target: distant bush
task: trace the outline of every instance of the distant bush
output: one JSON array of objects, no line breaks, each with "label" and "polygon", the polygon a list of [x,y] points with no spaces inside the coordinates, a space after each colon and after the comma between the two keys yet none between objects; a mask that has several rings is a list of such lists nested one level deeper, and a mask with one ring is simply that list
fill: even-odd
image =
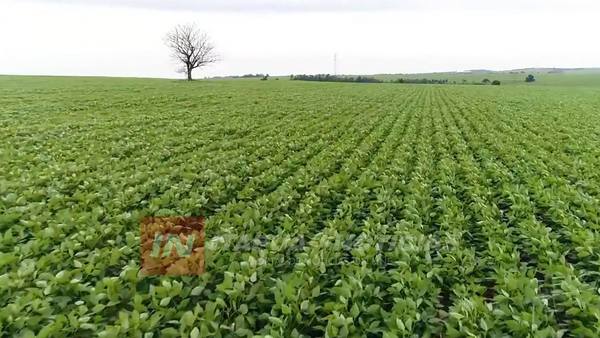
[{"label": "distant bush", "polygon": [[482,83],[485,84],[490,84],[491,81],[488,79],[486,78],[482,80]]},{"label": "distant bush", "polygon": [[269,76],[269,74],[264,75],[261,79],[263,81],[268,80]]},{"label": "distant bush", "polygon": [[535,75],[530,74],[528,75],[527,76],[525,80],[525,82],[535,82],[536,80],[534,76]]},{"label": "distant bush", "polygon": [[490,84],[495,85],[501,85],[501,82],[499,80],[495,80]]},{"label": "distant bush", "polygon": [[375,78],[363,76],[353,77],[339,76],[327,74],[323,74],[309,75],[301,74],[303,75],[291,75],[290,78],[292,80],[309,81],[332,82],[346,82],[369,83],[380,83],[384,81]]}]

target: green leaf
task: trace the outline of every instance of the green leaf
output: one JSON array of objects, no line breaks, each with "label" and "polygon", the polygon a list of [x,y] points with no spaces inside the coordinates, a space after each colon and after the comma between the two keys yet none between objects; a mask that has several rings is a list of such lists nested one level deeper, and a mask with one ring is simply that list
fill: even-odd
[{"label": "green leaf", "polygon": [[190,295],[195,296],[197,296],[201,294],[204,289],[204,286],[200,285],[195,287],[191,290]]},{"label": "green leaf", "polygon": [[179,337],[179,331],[174,328],[169,327],[161,330],[161,337]]},{"label": "green leaf", "polygon": [[164,297],[166,298],[162,298],[159,304],[160,306],[165,307],[168,305],[169,305],[170,301],[171,301],[171,297]]},{"label": "green leaf", "polygon": [[180,320],[181,323],[187,327],[191,327],[194,323],[195,319],[195,316],[192,311],[186,311],[182,316]]},{"label": "green leaf", "polygon": [[312,289],[312,293],[311,294],[313,298],[318,297],[320,294],[320,288],[318,285]]}]

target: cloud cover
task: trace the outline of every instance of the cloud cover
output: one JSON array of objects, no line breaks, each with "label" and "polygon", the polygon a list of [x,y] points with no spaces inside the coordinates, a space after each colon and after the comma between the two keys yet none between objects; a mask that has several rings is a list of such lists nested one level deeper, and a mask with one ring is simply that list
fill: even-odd
[{"label": "cloud cover", "polygon": [[150,9],[184,10],[203,11],[257,11],[280,12],[325,11],[375,11],[398,10],[474,10],[479,11],[483,10],[494,11],[587,11],[591,9],[599,9],[598,1],[592,0],[506,0],[502,1],[472,0],[447,0],[443,1],[435,0],[29,0],[39,2],[85,5],[120,6]]},{"label": "cloud cover", "polygon": [[161,77],[180,77],[162,38],[174,25],[191,22],[207,32],[215,43],[223,61],[197,72],[195,77],[252,73],[265,73],[283,75],[306,73],[333,73],[333,55],[337,52],[339,72],[347,74],[408,73],[473,69],[506,69],[532,67],[600,67],[600,47],[597,43],[597,18],[600,14],[600,2],[577,0],[568,2],[542,1],[479,1],[463,0],[411,2],[336,0],[324,4],[313,0],[289,2],[274,8],[275,1],[200,1],[178,0],[169,1],[113,0],[0,0],[0,74],[95,75]]}]

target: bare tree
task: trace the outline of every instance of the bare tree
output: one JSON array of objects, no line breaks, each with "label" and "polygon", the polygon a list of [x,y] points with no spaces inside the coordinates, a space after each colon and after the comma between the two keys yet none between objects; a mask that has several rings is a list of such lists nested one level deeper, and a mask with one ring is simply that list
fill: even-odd
[{"label": "bare tree", "polygon": [[177,26],[165,36],[165,44],[171,49],[173,58],[183,64],[180,71],[187,74],[187,80],[192,81],[192,70],[199,68],[211,63],[218,61],[214,46],[209,39],[207,35],[199,30],[192,24],[187,24]]}]

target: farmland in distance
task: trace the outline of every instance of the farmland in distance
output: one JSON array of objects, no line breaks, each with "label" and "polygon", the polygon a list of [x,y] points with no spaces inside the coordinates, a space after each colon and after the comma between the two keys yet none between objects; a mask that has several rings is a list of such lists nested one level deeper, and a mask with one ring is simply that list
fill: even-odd
[{"label": "farmland in distance", "polygon": [[[600,86],[487,86],[309,83],[297,81],[183,81],[147,79],[0,77],[0,332],[2,336],[88,336],[98,333],[103,337],[236,336],[269,335],[273,337],[532,336],[600,336]],[[139,226],[142,216],[206,216],[206,272],[198,277],[140,277]]]}]

